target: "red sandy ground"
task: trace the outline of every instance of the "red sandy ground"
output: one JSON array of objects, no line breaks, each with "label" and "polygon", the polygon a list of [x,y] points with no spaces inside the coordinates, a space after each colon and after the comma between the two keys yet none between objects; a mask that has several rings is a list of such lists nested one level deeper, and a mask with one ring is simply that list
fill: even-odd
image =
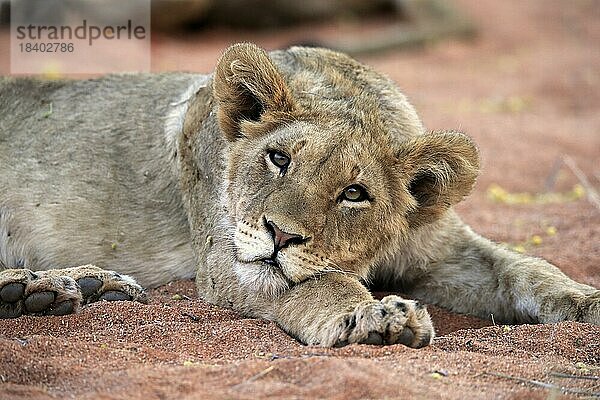
[{"label": "red sandy ground", "polygon": [[[384,347],[353,345],[338,350],[301,346],[270,322],[245,318],[197,300],[192,282],[178,282],[153,290],[150,306],[126,302],[93,304],[74,316],[0,320],[0,399],[91,398],[95,399],[314,398],[358,399],[363,398],[405,398],[444,399],[495,398],[546,399],[561,393],[531,383],[536,380],[582,392],[600,397],[600,327],[570,322],[553,325],[491,326],[491,321],[483,321],[430,307],[439,336],[430,347],[416,351],[400,345]],[[552,167],[561,156],[569,155],[597,189],[600,179],[600,8],[596,2],[462,0],[457,3],[478,23],[480,34],[473,42],[446,42],[411,52],[392,52],[363,60],[391,76],[410,97],[430,129],[452,128],[467,131],[480,144],[484,170],[473,195],[457,208],[468,224],[497,241],[519,244],[538,234],[543,243],[525,245],[526,252],[545,257],[577,280],[600,287],[600,211],[585,199],[559,204],[506,205],[490,202],[485,192],[493,182],[513,192],[544,192],[548,176],[556,177],[552,191],[566,191],[579,181],[565,166],[555,175]],[[210,71],[220,50],[232,41],[251,40],[270,48],[288,44],[292,37],[283,33],[275,39],[259,34],[241,36],[224,32],[203,34],[184,41],[155,37],[154,68]],[[546,233],[549,226],[556,227],[556,235]],[[523,378],[528,383],[497,374]],[[1,69],[7,72],[5,57]],[[560,396],[579,396],[572,392]],[[6,45],[6,34],[0,44]]]}]

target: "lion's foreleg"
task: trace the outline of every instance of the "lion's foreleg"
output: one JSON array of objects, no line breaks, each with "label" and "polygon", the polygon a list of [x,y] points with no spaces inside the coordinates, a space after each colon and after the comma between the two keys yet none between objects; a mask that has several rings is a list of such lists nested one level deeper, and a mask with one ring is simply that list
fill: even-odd
[{"label": "lion's foreleg", "polygon": [[381,300],[374,300],[366,288],[353,278],[332,274],[308,280],[292,288],[276,300],[276,322],[286,331],[306,344],[326,346],[341,346],[352,343],[389,344],[400,343],[413,347],[420,347],[430,344],[434,334],[430,318],[425,308],[417,302],[403,299],[398,296],[388,296]]},{"label": "lion's foreleg", "polygon": [[496,321],[513,322],[536,322],[547,323],[570,320],[600,324],[600,291],[592,287],[578,283],[568,277],[556,267],[542,259],[521,255],[489,241],[468,230],[463,240],[456,242],[450,255],[443,260],[433,263],[424,270],[424,277],[410,290],[416,297],[461,312],[489,318],[493,315]]}]

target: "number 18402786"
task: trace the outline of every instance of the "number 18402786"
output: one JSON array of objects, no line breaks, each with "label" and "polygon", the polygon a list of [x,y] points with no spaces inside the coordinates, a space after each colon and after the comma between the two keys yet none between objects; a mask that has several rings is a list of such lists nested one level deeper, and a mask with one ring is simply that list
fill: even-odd
[{"label": "number 18402786", "polygon": [[26,42],[24,43],[19,43],[20,52],[25,53],[32,53],[30,52],[39,53],[72,53],[75,49],[73,43],[59,42]]}]

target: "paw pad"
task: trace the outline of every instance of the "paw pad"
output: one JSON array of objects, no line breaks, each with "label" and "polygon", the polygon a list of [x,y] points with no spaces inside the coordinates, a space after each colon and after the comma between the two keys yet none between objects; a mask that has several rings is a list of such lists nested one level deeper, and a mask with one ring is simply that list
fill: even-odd
[{"label": "paw pad", "polygon": [[[411,329],[407,327],[402,330],[397,340],[397,342],[403,344],[407,346],[410,346],[415,340],[415,335],[412,329]],[[419,347],[423,347],[421,346],[416,346]]]},{"label": "paw pad", "polygon": [[385,343],[381,334],[377,332],[369,332],[367,338],[360,342],[361,344],[376,345],[382,345]]},{"label": "paw pad", "polygon": [[22,299],[25,291],[25,285],[21,283],[9,283],[0,289],[0,300],[7,303],[14,303]]},{"label": "paw pad", "polygon": [[97,293],[100,288],[101,288],[103,284],[101,280],[95,278],[89,277],[84,277],[76,281],[80,288],[83,298],[87,298]]},{"label": "paw pad", "polygon": [[72,313],[75,311],[74,308],[73,302],[67,300],[54,305],[44,313],[47,315],[52,315],[56,316],[67,315]]},{"label": "paw pad", "polygon": [[41,312],[47,309],[55,300],[55,293],[50,291],[43,291],[39,292],[35,292],[29,295],[25,300],[25,307],[28,312],[35,313]]},{"label": "paw pad", "polygon": [[99,300],[114,301],[127,301],[131,300],[131,297],[125,293],[120,291],[105,291],[99,298]]}]

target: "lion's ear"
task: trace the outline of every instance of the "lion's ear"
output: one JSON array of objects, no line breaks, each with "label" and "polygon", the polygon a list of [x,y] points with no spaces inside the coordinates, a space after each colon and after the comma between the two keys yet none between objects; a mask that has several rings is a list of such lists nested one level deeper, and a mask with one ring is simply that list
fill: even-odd
[{"label": "lion's ear", "polygon": [[218,105],[218,121],[221,129],[227,139],[232,141],[242,136],[241,127],[244,122],[253,123],[260,122],[266,112],[289,114],[296,108],[291,95],[280,73],[264,50],[252,44],[246,43],[241,43],[229,47],[224,53],[218,63],[215,71],[213,87],[213,93]]},{"label": "lion's ear", "polygon": [[479,158],[477,149],[471,139],[463,133],[451,132],[435,132],[415,137],[402,144],[402,148],[398,153],[398,166],[407,185],[407,189],[415,202],[408,215],[410,225],[416,227],[433,221],[440,217],[450,206],[459,202],[471,192],[479,172]]}]

